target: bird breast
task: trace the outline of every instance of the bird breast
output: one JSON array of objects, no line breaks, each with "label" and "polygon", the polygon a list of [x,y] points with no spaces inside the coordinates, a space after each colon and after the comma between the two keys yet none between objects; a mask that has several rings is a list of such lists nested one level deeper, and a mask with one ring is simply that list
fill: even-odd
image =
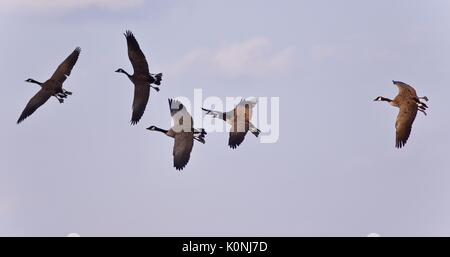
[{"label": "bird breast", "polygon": [[43,85],[42,83],[42,87],[46,89],[47,90],[51,91],[53,93],[57,93],[62,91],[62,83],[59,82],[54,80],[47,80]]},{"label": "bird breast", "polygon": [[134,74],[132,77],[132,78],[134,81],[135,82],[141,82],[145,83],[150,81],[151,79],[150,75],[148,74],[149,75],[143,74]]},{"label": "bird breast", "polygon": [[168,136],[174,138],[176,134],[176,132],[172,129],[171,129],[165,134]]},{"label": "bird breast", "polygon": [[392,101],[391,100],[390,105],[395,107],[399,107],[399,105],[397,101]]}]

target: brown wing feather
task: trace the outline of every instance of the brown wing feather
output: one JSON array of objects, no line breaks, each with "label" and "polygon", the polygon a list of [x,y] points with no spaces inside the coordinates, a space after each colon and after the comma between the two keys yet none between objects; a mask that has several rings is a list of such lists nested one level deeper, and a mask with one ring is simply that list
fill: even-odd
[{"label": "brown wing feather", "polygon": [[180,132],[175,135],[174,146],[173,150],[174,162],[174,166],[177,170],[181,170],[186,166],[189,161],[191,152],[192,151],[194,142],[193,141],[193,133],[191,132]]},{"label": "brown wing feather", "polygon": [[136,86],[135,84],[134,97],[132,109],[133,111],[132,113],[131,124],[135,125],[136,124],[137,124],[143,115],[145,111],[147,103],[148,103],[150,92],[150,88],[148,85],[142,84],[137,84]]},{"label": "brown wing feather", "polygon": [[400,109],[397,118],[395,128],[396,126],[396,147],[401,148],[405,145],[410,135],[413,123],[415,119],[418,109],[417,104],[412,100],[407,100],[404,104],[400,105]]},{"label": "brown wing feather", "polygon": [[66,79],[66,77],[70,75],[72,70],[78,59],[79,55],[81,51],[81,48],[77,47],[58,67],[50,79],[55,80],[61,83],[62,84]]},{"label": "brown wing feather", "polygon": [[228,145],[233,149],[237,148],[244,140],[247,133],[249,129],[249,121],[250,109],[248,105],[246,106],[242,105],[238,105],[234,110],[233,115],[234,116],[230,133]]},{"label": "brown wing feather", "polygon": [[238,105],[235,109],[235,116],[239,117],[239,118],[244,120],[247,122],[251,119],[252,115],[252,108],[247,104],[245,105]]},{"label": "brown wing feather", "polygon": [[127,41],[128,53],[129,58],[134,70],[134,74],[138,74],[149,75],[149,70],[148,63],[145,56],[141,50],[139,45],[136,39],[131,31],[126,31],[125,36]]},{"label": "brown wing feather", "polygon": [[229,140],[228,145],[233,149],[237,148],[244,140],[247,133],[248,132],[235,132],[231,131],[229,136]]},{"label": "brown wing feather", "polygon": [[19,118],[17,122],[17,124],[21,123],[22,121],[32,114],[50,98],[52,94],[48,91],[44,89],[42,89],[36,93],[29,101],[26,106]]},{"label": "brown wing feather", "polygon": [[399,93],[397,94],[402,95],[409,95],[417,97],[417,94],[415,89],[411,86],[403,82],[398,81],[394,81],[394,84],[398,87]]},{"label": "brown wing feather", "polygon": [[236,121],[236,118],[231,128],[231,130],[229,136],[229,140],[228,145],[233,149],[237,148],[244,140],[249,128],[249,123],[244,121]]}]

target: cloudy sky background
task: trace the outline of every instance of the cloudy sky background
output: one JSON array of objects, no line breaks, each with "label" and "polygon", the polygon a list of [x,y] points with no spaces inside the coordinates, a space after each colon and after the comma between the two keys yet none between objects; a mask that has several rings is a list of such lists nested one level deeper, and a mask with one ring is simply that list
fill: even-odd
[{"label": "cloudy sky background", "polygon": [[[450,160],[448,156],[450,121],[448,113],[450,88],[450,2],[443,0],[419,1],[396,0],[364,1],[349,0],[337,1],[142,1],[91,0],[75,1],[0,0],[0,72],[3,92],[0,96],[0,235],[41,235],[64,236],[70,233],[85,235],[204,236],[316,236],[325,235],[365,236],[370,233],[385,235],[450,235]],[[251,134],[237,150],[228,150],[226,133],[208,133],[206,145],[195,145],[189,164],[181,174],[172,167],[172,139],[145,130],[149,125],[170,126],[167,98],[179,96],[193,98],[194,88],[203,88],[203,96],[257,96],[280,97],[280,138],[277,144],[260,144]],[[127,28],[133,31],[150,63],[152,71],[165,73],[160,93],[153,93],[143,118],[137,126],[130,126],[132,85],[124,75],[113,72],[119,67],[132,71],[126,52],[126,42],[122,34]],[[410,140],[403,150],[394,148],[396,108],[371,101],[378,95],[393,97],[398,92],[391,79],[412,83],[420,94],[430,97],[428,117],[418,114]],[[15,123],[26,102],[37,92],[38,86],[23,82],[29,77],[45,82],[62,60],[77,46],[82,47],[82,53],[64,88],[75,93],[63,105],[52,99],[18,127]]]}]

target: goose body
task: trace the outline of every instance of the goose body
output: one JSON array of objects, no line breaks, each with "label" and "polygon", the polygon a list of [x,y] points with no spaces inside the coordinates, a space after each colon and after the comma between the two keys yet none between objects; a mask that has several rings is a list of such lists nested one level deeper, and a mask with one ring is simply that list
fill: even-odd
[{"label": "goose body", "polygon": [[153,88],[157,91],[159,91],[159,87],[153,86],[151,84],[160,85],[162,78],[162,73],[154,74],[150,74],[149,69],[148,63],[145,56],[142,51],[135,37],[131,31],[126,31],[124,34],[127,41],[128,55],[130,61],[133,67],[134,73],[131,75],[121,68],[117,69],[116,72],[120,73],[124,73],[130,80],[134,85],[134,95],[132,107],[132,113],[131,124],[133,125],[137,124],[143,115],[145,111],[149,99],[150,93],[150,88]]},{"label": "goose body", "polygon": [[257,137],[259,136],[260,130],[254,126],[251,122],[252,114],[252,110],[255,106],[257,102],[242,100],[234,109],[228,112],[223,112],[215,111],[203,108],[201,109],[206,112],[206,114],[222,120],[227,123],[231,126],[231,130],[229,134],[229,140],[228,144],[230,148],[234,149],[238,147],[244,140],[247,133],[249,131]]},{"label": "goose body", "polygon": [[193,128],[193,120],[191,115],[187,111],[185,107],[178,101],[169,98],[169,103],[171,115],[174,123],[174,126],[168,130],[162,129],[155,126],[151,126],[147,129],[151,131],[157,131],[163,133],[169,137],[174,138],[173,155],[173,163],[174,167],[178,170],[182,170],[186,166],[189,161],[195,140],[204,144],[205,144],[205,136],[207,133],[202,129],[198,130]]},{"label": "goose body", "polygon": [[396,148],[400,148],[404,147],[411,133],[412,126],[415,119],[418,111],[419,111],[426,115],[426,110],[428,107],[425,103],[421,102],[422,99],[428,102],[428,98],[426,96],[422,97],[418,97],[415,89],[411,86],[403,82],[397,81],[393,81],[393,84],[397,86],[398,90],[398,94],[393,100],[380,96],[374,99],[374,101],[386,101],[391,105],[400,109],[396,121],[395,125],[396,131]]},{"label": "goose body", "polygon": [[26,82],[32,83],[40,85],[41,89],[30,99],[22,113],[19,118],[17,122],[18,124],[28,117],[32,114],[41,106],[52,96],[56,97],[60,103],[63,103],[63,98],[67,98],[68,95],[72,95],[72,93],[66,90],[62,87],[65,80],[71,73],[71,71],[78,59],[81,50],[78,46],[58,67],[50,79],[49,79],[43,83],[37,81],[33,79],[27,79]]}]

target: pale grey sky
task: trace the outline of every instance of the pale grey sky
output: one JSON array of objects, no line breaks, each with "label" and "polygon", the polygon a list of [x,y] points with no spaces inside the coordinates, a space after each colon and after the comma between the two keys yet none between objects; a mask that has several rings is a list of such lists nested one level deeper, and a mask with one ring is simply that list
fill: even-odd
[{"label": "pale grey sky", "polygon": [[[41,235],[64,236],[70,233],[85,235],[210,236],[290,236],[325,235],[365,236],[370,233],[385,235],[450,235],[450,160],[448,156],[450,121],[448,114],[450,102],[445,98],[450,92],[450,2],[443,0],[419,1],[394,0],[366,1],[349,0],[337,1],[142,1],[91,0],[77,1],[19,1],[1,0],[0,28],[3,36],[0,42],[0,72],[2,76],[0,152],[0,235]],[[194,88],[202,88],[204,96],[257,96],[280,97],[280,140],[275,144],[260,144],[251,134],[236,151],[227,147],[228,134],[208,133],[206,145],[195,145],[189,164],[181,174],[172,167],[172,139],[146,130],[149,125],[170,126],[167,98],[179,96],[193,97]],[[119,67],[132,71],[126,52],[126,43],[122,34],[127,28],[133,31],[150,63],[152,71],[165,73],[160,93],[153,93],[142,120],[136,127],[129,126],[133,86],[122,74],[113,73]],[[378,95],[393,97],[397,92],[393,79],[411,83],[419,93],[430,98],[428,116],[418,115],[409,141],[403,150],[394,149],[396,108],[371,101]],[[23,82],[28,78],[45,81],[56,67],[76,46],[82,47],[82,53],[64,88],[75,93],[61,105],[53,98],[19,126],[15,122],[29,98],[37,92],[37,86]]]}]

